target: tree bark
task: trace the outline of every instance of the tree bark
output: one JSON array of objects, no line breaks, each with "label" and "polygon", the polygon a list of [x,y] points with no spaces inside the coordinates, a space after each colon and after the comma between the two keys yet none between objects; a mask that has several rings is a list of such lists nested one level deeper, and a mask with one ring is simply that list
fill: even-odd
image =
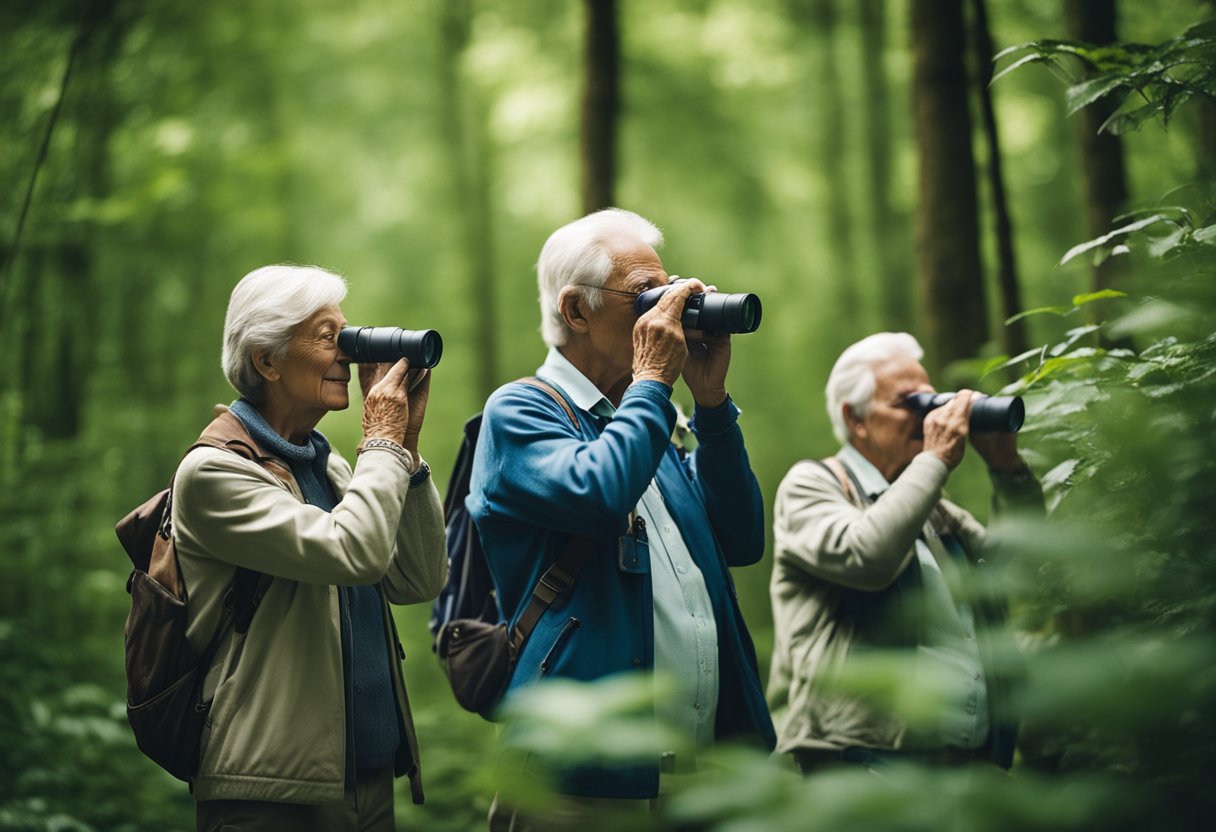
[{"label": "tree bark", "polygon": [[811,29],[822,38],[820,47],[814,50],[818,57],[814,75],[818,92],[822,94],[823,106],[819,113],[820,137],[820,158],[827,183],[828,196],[823,212],[826,223],[832,269],[831,283],[837,290],[836,302],[839,313],[862,328],[869,328],[864,325],[858,288],[859,276],[854,255],[853,223],[849,208],[849,198],[852,190],[843,161],[846,156],[845,109],[838,55],[839,33],[839,18],[835,0],[812,0],[810,17]]},{"label": "tree bark", "polygon": [[443,43],[439,79],[446,106],[442,108],[442,126],[452,184],[462,209],[459,213],[457,236],[462,265],[468,276],[469,303],[473,311],[473,329],[470,340],[474,346],[478,394],[482,402],[499,385],[497,336],[498,322],[493,260],[493,244],[490,202],[490,174],[489,145],[479,108],[469,105],[470,92],[461,77],[460,62],[471,37],[472,14],[468,0],[444,0],[441,22]]},{"label": "tree bark", "polygon": [[[994,50],[989,28],[985,0],[972,0],[972,25],[977,87],[988,159],[987,170],[997,252],[996,264],[997,282],[1001,297],[1003,319],[1007,319],[1022,311],[1015,253],[1013,243],[1012,224],[1004,182],[999,138],[990,85],[992,79]],[[1004,350],[1007,355],[1019,355],[1027,349],[1027,337],[1023,318],[1003,327],[1002,336]]]},{"label": "tree bark", "polygon": [[581,117],[582,160],[581,169],[581,195],[583,212],[587,213],[614,205],[614,187],[616,172],[616,145],[620,98],[619,87],[619,39],[616,0],[586,0],[586,19],[584,49],[584,78]]},{"label": "tree bark", "polygon": [[884,0],[859,0],[861,40],[861,80],[867,120],[865,133],[867,189],[871,236],[879,268],[881,326],[887,329],[905,331],[915,328],[915,315],[911,287],[912,278],[902,251],[907,239],[897,224],[890,194],[892,142],[889,114],[890,102],[889,85],[885,62],[887,33]]},{"label": "tree bark", "polygon": [[978,235],[976,185],[965,59],[965,35],[962,0],[912,0],[911,25],[914,48],[913,110],[918,160],[917,255],[917,280],[923,334],[930,370],[939,370],[954,360],[974,355],[987,338],[986,304]]},{"label": "tree bark", "polygon": [[[1088,238],[1095,238],[1109,232],[1113,220],[1123,209],[1128,197],[1122,141],[1119,136],[1098,132],[1100,127],[1115,111],[1117,105],[1109,99],[1102,99],[1083,108],[1078,115],[1077,130],[1085,192],[1086,229]],[[1065,0],[1065,16],[1070,37],[1096,45],[1115,43],[1117,16],[1115,0]],[[1096,291],[1114,286],[1124,273],[1123,258],[1112,257],[1092,267],[1092,289]]]}]

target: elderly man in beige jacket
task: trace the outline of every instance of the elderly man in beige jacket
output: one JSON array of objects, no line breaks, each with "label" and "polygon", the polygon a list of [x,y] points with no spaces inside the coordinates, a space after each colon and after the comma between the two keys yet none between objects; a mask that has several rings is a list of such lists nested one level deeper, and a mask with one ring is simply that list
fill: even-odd
[{"label": "elderly man in beige jacket", "polygon": [[[948,477],[964,457],[974,394],[963,390],[949,404],[922,416],[904,404],[907,394],[932,390],[917,340],[905,333],[878,333],[848,347],[836,362],[826,387],[829,414],[842,449],[834,458],[796,463],[780,485],[774,509],[775,562],[771,583],[776,638],[768,693],[779,735],[778,751],[790,753],[806,773],[838,761],[877,766],[899,759],[949,763],[983,759],[1008,767],[1017,730],[1004,702],[1006,692],[983,648],[986,634],[1002,623],[996,605],[961,597],[953,587],[983,559],[986,529],[967,512],[941,497]],[[928,718],[912,725],[875,703],[833,687],[833,679],[863,650],[895,650],[936,693]],[[1042,489],[1018,454],[1015,433],[975,433],[970,441],[989,466],[997,511],[1009,505],[1042,511]]]}]

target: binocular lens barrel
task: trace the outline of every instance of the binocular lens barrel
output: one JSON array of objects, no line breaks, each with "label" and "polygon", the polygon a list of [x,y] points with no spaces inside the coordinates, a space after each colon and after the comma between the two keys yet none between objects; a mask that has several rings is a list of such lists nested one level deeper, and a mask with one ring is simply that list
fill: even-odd
[{"label": "binocular lens barrel", "polygon": [[[751,293],[727,293],[708,292],[691,295],[687,300],[681,315],[681,323],[684,328],[723,333],[749,333],[758,330],[762,317],[762,305],[758,296]],[[652,308],[673,286],[667,285],[650,290],[639,295],[635,303],[635,311],[640,315]]]},{"label": "binocular lens barrel", "polygon": [[[971,432],[1018,432],[1025,421],[1025,407],[1022,397],[987,396],[978,395],[972,405],[969,422]],[[933,410],[944,405],[954,398],[957,394],[951,393],[914,393],[905,397],[905,406],[924,415]]]},{"label": "binocular lens barrel", "polygon": [[364,326],[343,328],[338,335],[338,346],[355,363],[374,363],[395,362],[403,357],[408,360],[411,368],[432,368],[438,364],[442,355],[443,345],[441,335],[435,330],[409,330],[397,327],[381,327]]}]

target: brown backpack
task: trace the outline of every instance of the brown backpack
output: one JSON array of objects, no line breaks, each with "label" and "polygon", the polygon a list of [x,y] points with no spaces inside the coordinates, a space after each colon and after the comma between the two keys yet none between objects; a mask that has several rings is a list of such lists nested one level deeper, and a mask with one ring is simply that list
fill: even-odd
[{"label": "brown backpack", "polygon": [[[119,521],[115,530],[133,565],[126,587],[131,596],[131,609],[125,626],[125,665],[127,685],[127,712],[139,749],[173,776],[188,782],[198,771],[200,738],[210,704],[202,701],[202,682],[221,643],[230,629],[239,634],[246,632],[264,593],[260,573],[238,566],[223,602],[221,619],[207,647],[200,654],[187,640],[188,598],[173,540],[171,520],[173,493],[172,483]],[[257,463],[283,478],[272,460],[262,455],[238,418],[225,411],[214,420],[186,453],[200,447],[222,448]]]}]

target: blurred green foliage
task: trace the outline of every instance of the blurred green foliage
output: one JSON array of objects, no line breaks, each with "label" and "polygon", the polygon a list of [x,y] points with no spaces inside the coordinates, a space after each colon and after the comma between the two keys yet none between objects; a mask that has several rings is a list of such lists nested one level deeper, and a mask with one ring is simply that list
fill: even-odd
[{"label": "blurred green foliage", "polygon": [[[579,3],[462,0],[275,0],[186,4],[162,0],[12,1],[0,14],[0,335],[0,661],[0,829],[190,829],[194,807],[185,787],[142,758],[131,741],[122,707],[121,630],[127,606],[124,559],[110,529],[121,514],[163,485],[216,402],[232,398],[217,368],[226,295],[243,273],[272,261],[317,262],[351,278],[345,313],[352,322],[440,328],[449,344],[435,384],[423,447],[442,487],[460,437],[459,424],[484,401],[483,366],[501,382],[531,372],[542,359],[532,264],[547,234],[577,213]],[[1175,38],[1204,14],[1201,3],[1123,4],[1124,33],[1151,46],[1112,51],[1100,67],[1111,95],[1142,89],[1172,117],[1167,132],[1151,119],[1123,137],[1139,211],[1101,240],[1085,243],[1069,108],[1100,90],[1067,90],[1028,66],[994,87],[1027,308],[1033,353],[998,357],[996,344],[938,381],[997,389],[1013,370],[1030,408],[1022,445],[1049,492],[1051,522],[1006,524],[1000,581],[1012,590],[1014,623],[1023,647],[1024,744],[1012,779],[990,772],[894,771],[882,778],[842,770],[803,780],[781,761],[730,748],[665,804],[659,823],[733,830],[843,828],[1053,829],[1198,825],[1213,813],[1202,776],[1213,769],[1213,661],[1216,339],[1208,128],[1212,102],[1194,90],[1179,96],[1168,67],[1142,63],[1142,55],[1185,55],[1188,66],[1213,68],[1206,36]],[[888,37],[882,54],[866,52],[855,11],[843,3],[834,29],[817,28],[788,0],[696,0],[686,3],[622,3],[624,96],[618,200],[664,227],[669,270],[764,296],[768,311],[762,331],[736,340],[731,386],[766,497],[794,460],[834,451],[820,391],[839,348],[893,322],[882,306],[886,263],[912,263],[913,147],[907,118],[910,54],[903,3],[885,3]],[[544,803],[513,755],[557,745],[605,755],[643,749],[636,717],[652,691],[647,679],[539,701],[536,723],[500,758],[494,727],[456,708],[430,652],[424,607],[398,611],[424,758],[427,806],[397,801],[402,828],[480,829],[495,788]],[[861,82],[864,64],[877,64],[891,89],[888,129],[894,227],[881,236],[872,228],[863,139],[872,122]],[[997,44],[1036,42],[1063,29],[1055,1],[1015,0],[990,9]],[[735,576],[764,666],[771,648],[767,561]],[[1087,297],[1087,258],[1127,257],[1126,297]],[[951,477],[951,495],[983,519],[988,489],[973,457]],[[858,683],[917,707],[893,665]],[[359,436],[357,407],[321,425],[347,454]],[[829,50],[844,107],[835,123],[822,88]],[[17,249],[17,225],[52,115],[57,114]],[[497,333],[488,351],[473,348],[486,305]],[[843,281],[857,289],[858,313],[846,317],[835,304]],[[466,218],[479,198],[489,219],[483,234],[470,236]],[[478,263],[490,263],[493,295],[478,284]],[[834,237],[832,214],[847,221],[849,240]]]}]

